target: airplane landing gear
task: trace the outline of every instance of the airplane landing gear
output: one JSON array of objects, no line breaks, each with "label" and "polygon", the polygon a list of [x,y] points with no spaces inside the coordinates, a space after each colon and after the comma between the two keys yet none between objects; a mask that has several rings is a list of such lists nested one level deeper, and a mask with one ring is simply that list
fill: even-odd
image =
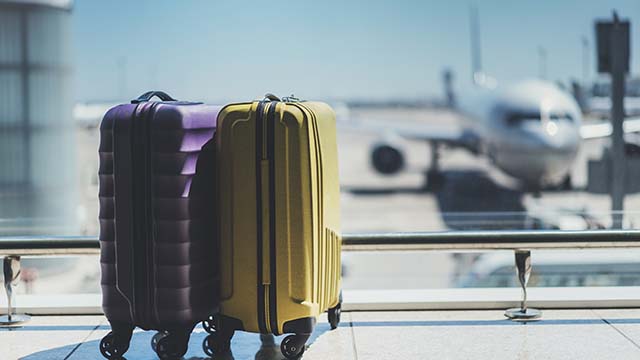
[{"label": "airplane landing gear", "polygon": [[571,174],[567,174],[563,181],[561,185],[561,189],[566,191],[573,190],[573,187]]},{"label": "airplane landing gear", "polygon": [[431,154],[431,158],[430,165],[429,169],[425,172],[425,183],[423,187],[425,191],[430,192],[436,191],[440,189],[445,182],[445,178],[440,169],[440,150],[439,143],[435,141],[430,142]]},{"label": "airplane landing gear", "polygon": [[425,175],[425,181],[424,190],[428,192],[434,192],[440,189],[443,185],[445,181],[444,175],[440,171],[436,170],[429,169]]}]

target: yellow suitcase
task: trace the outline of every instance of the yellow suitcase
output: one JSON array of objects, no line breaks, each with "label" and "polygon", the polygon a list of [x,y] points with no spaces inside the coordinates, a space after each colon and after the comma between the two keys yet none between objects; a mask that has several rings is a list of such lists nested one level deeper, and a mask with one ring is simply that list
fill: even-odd
[{"label": "yellow suitcase", "polygon": [[317,316],[328,310],[331,328],[337,327],[340,319],[341,249],[338,170],[335,113],[326,103],[301,101],[291,97],[281,99],[267,94],[265,100],[228,105],[220,111],[217,121],[216,148],[218,167],[218,193],[220,244],[221,297],[220,312],[215,319],[215,331],[205,339],[203,347],[209,355],[230,350],[230,340],[235,330],[278,334],[293,333],[282,341],[281,350],[288,359],[300,357],[315,326]]}]

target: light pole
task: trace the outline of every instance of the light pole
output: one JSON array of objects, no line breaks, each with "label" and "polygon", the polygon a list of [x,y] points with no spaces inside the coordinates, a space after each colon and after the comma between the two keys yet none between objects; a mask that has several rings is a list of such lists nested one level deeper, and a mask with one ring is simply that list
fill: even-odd
[{"label": "light pole", "polygon": [[582,49],[582,80],[583,86],[586,86],[588,82],[589,76],[589,41],[587,37],[582,35],[581,39]]}]

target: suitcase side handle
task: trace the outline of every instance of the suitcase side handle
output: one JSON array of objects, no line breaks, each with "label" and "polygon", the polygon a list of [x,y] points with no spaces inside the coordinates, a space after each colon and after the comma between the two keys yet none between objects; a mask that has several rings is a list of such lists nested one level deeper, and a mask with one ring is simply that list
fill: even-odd
[{"label": "suitcase side handle", "polygon": [[149,91],[141,95],[136,99],[132,100],[131,101],[132,104],[137,104],[143,102],[147,102],[151,100],[151,98],[156,97],[163,101],[178,101],[166,93],[162,91]]}]

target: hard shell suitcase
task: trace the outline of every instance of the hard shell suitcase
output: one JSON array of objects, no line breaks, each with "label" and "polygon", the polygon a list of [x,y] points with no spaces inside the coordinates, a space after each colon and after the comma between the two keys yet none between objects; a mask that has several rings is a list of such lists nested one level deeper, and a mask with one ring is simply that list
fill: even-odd
[{"label": "hard shell suitcase", "polygon": [[221,294],[220,311],[215,320],[217,331],[205,339],[203,348],[207,354],[228,351],[234,330],[277,334],[294,333],[283,340],[281,349],[287,358],[298,358],[314,328],[317,316],[328,309],[332,328],[337,327],[340,315],[341,249],[337,152],[335,114],[325,103],[300,101],[292,97],[280,100],[270,94],[266,100],[225,106],[219,114],[216,135],[219,219]]},{"label": "hard shell suitcase", "polygon": [[[113,329],[100,343],[101,353],[108,358],[119,358],[127,351],[134,327],[159,330],[153,339],[152,346],[160,358],[179,358],[186,352],[188,339],[195,325],[217,311],[219,279],[215,255],[217,251],[214,218],[215,147],[212,140],[215,130],[215,123],[220,107],[187,102],[176,101],[163,92],[147,92],[130,104],[119,105],[106,112],[100,127],[99,168],[100,231],[103,310]],[[155,96],[161,97],[161,102],[148,101]]]}]

